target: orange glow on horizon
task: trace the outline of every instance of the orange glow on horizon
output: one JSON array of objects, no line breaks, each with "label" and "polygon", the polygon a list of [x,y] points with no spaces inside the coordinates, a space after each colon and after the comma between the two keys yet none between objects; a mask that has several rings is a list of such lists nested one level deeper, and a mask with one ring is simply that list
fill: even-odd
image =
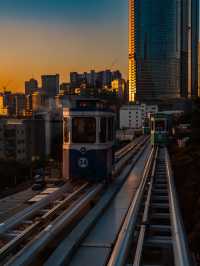
[{"label": "orange glow on horizon", "polygon": [[112,25],[103,31],[100,26],[97,28],[90,25],[83,29],[71,26],[61,25],[32,23],[12,22],[8,22],[0,23],[0,34],[1,38],[0,49],[0,60],[1,64],[0,71],[0,92],[6,84],[11,91],[24,92],[24,82],[32,77],[38,80],[40,84],[42,74],[51,74],[59,73],[62,81],[68,81],[69,72],[74,71],[80,72],[87,71],[91,69],[100,70],[111,68],[113,60],[117,62],[112,69],[119,69],[125,76],[128,68],[127,63],[127,38],[126,33],[120,32],[123,42],[119,42],[119,32],[114,30]]}]

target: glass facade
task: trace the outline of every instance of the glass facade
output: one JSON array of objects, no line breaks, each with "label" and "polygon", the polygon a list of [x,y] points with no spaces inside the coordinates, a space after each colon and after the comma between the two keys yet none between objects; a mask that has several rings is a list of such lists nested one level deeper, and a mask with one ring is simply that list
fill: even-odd
[{"label": "glass facade", "polygon": [[191,0],[191,97],[197,97],[198,95],[198,50],[199,30],[199,0]]},{"label": "glass facade", "polygon": [[189,69],[188,65],[190,61],[189,58],[189,40],[191,24],[189,27],[189,21],[190,23],[189,16],[189,1],[187,0],[182,0],[181,3],[181,97],[185,97],[184,98],[188,97],[188,90],[190,86],[190,80],[188,71]]},{"label": "glass facade", "polygon": [[143,101],[159,100],[171,98],[176,98],[180,96],[180,60],[181,56],[180,41],[181,10],[180,1],[174,0],[167,0],[163,1],[157,0],[135,0],[136,28],[136,53],[137,75],[137,99]]},{"label": "glass facade", "polygon": [[194,97],[198,96],[198,51],[199,29],[199,0],[181,0],[181,97]]}]

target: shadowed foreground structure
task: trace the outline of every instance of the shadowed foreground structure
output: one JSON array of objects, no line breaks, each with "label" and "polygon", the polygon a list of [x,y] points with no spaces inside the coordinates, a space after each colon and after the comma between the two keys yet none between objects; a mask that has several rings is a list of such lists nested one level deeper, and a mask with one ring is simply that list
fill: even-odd
[{"label": "shadowed foreground structure", "polygon": [[185,148],[179,149],[173,146],[171,150],[172,159],[174,172],[176,180],[176,185],[179,196],[179,201],[181,206],[183,217],[184,223],[188,234],[191,251],[192,251],[197,261],[197,265],[200,265],[200,206],[200,180],[199,176],[200,170],[200,102],[198,101],[195,107],[191,117],[192,124],[191,143]]}]

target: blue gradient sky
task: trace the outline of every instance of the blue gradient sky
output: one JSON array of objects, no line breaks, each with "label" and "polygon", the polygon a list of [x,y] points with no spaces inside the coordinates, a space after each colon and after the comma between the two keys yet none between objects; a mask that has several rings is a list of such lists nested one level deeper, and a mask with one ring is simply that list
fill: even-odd
[{"label": "blue gradient sky", "polygon": [[60,73],[63,81],[67,79],[67,76],[70,71],[81,71],[88,70],[92,68],[98,69],[110,68],[114,61],[113,69],[119,68],[126,76],[127,68],[127,28],[128,0],[27,0],[2,0],[0,3],[0,34],[1,38],[0,47],[0,88],[8,83],[15,90],[22,90],[24,81],[32,77],[39,79],[41,74],[48,73]]},{"label": "blue gradient sky", "polygon": [[0,89],[7,84],[14,90],[20,91],[24,89],[24,81],[32,77],[36,78],[40,81],[40,75],[46,73],[60,73],[63,81],[67,79],[70,71],[86,71],[93,68],[98,70],[111,67],[120,69],[126,77],[127,72],[128,42],[127,30],[128,26],[128,0],[0,0],[0,85]]}]

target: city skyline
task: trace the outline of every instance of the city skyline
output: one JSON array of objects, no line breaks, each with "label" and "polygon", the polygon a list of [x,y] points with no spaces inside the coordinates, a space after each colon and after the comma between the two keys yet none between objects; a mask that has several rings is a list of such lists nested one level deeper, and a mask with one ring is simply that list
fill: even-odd
[{"label": "city skyline", "polygon": [[100,2],[89,0],[84,1],[78,0],[75,2],[71,0],[67,1],[60,0],[40,1],[8,0],[0,3],[0,32],[1,36],[0,55],[2,67],[0,69],[0,91],[6,86],[16,92],[24,91],[24,81],[33,78],[40,80],[41,75],[46,74],[54,74],[59,73],[61,77],[61,81],[65,81],[69,80],[69,73],[74,71],[81,72],[88,71],[93,68],[97,71],[108,68],[118,69],[122,72],[124,77],[128,77],[128,1],[118,0],[103,0]]},{"label": "city skyline", "polygon": [[126,77],[128,68],[128,32],[127,34],[128,21],[127,17],[128,11],[128,4],[121,0],[104,0],[99,3],[89,0],[85,1],[83,6],[82,1],[79,1],[79,8],[77,11],[77,2],[69,1],[49,1],[43,0],[42,2],[34,1],[26,1],[20,0],[16,1],[8,0],[0,4],[0,23],[1,43],[0,55],[2,67],[0,69],[0,92],[6,86],[14,91],[24,91],[24,81],[33,78],[40,80],[41,74],[54,74],[59,73],[62,81],[66,81],[69,77],[70,71],[76,71],[80,72],[92,69],[99,70],[107,68],[120,69]]}]

